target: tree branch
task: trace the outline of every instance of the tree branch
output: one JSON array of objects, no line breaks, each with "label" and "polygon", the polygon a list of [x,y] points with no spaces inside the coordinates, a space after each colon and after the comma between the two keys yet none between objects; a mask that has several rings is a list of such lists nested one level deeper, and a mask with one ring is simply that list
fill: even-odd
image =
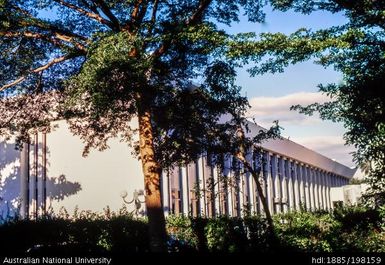
[{"label": "tree branch", "polygon": [[158,8],[158,5],[159,1],[157,0],[155,0],[153,6],[151,18],[151,24],[154,25],[156,21],[156,16]]},{"label": "tree branch", "polygon": [[54,34],[58,34],[58,38],[62,40],[69,41],[70,39],[71,43],[74,39],[78,39],[87,43],[90,43],[90,40],[86,37],[58,27],[54,25],[50,24],[35,17],[32,14],[25,10],[17,6],[11,6],[23,14],[30,19],[30,21],[24,20],[16,22],[17,21],[13,22],[23,27],[27,27],[32,26],[45,30],[49,30],[50,32]]},{"label": "tree branch", "polygon": [[[195,24],[202,20],[204,12],[204,10],[205,12],[210,4],[211,4],[212,0],[201,0],[198,7],[188,20],[186,20],[184,24],[186,26],[190,26]],[[153,52],[152,57],[154,58],[158,58],[168,50],[172,42],[171,40],[168,40],[164,42],[163,43],[158,49]]]},{"label": "tree branch", "polygon": [[208,7],[211,4],[212,0],[201,0],[197,9],[192,15],[186,22],[185,24],[187,25],[194,24],[202,19],[203,17],[204,12]]},{"label": "tree branch", "polygon": [[113,28],[112,22],[108,20],[105,19],[99,15],[92,12],[90,12],[80,7],[74,5],[65,1],[61,0],[52,0],[66,7],[74,10],[88,17],[97,21],[110,27],[111,28]]},{"label": "tree branch", "polygon": [[80,54],[67,54],[67,55],[56,58],[44,65],[37,68],[31,70],[25,75],[1,87],[0,88],[0,92],[1,92],[22,82],[27,78],[29,74],[38,73],[42,72],[42,71],[46,70],[52,66],[59,63],[69,59],[71,59],[76,57]]},{"label": "tree branch", "polygon": [[131,20],[134,21],[138,18],[139,10],[141,3],[142,5],[143,0],[137,0],[135,6],[134,4],[134,8],[131,14]]},{"label": "tree branch", "polygon": [[158,5],[159,1],[157,0],[155,0],[152,8],[152,11],[150,23],[148,31],[148,34],[151,35],[153,31],[155,25],[157,12],[158,8]]},{"label": "tree branch", "polygon": [[24,36],[22,37],[30,38],[41,39],[51,43],[56,46],[70,48],[70,46],[65,45],[59,41],[61,40],[67,42],[69,42],[74,45],[77,49],[83,52],[87,52],[87,48],[82,44],[78,42],[75,41],[67,36],[61,35],[63,34],[55,33],[52,37],[41,33],[37,33],[29,31],[19,32],[8,32],[0,31],[0,36],[8,37],[12,38],[15,37],[19,37]]},{"label": "tree branch", "polygon": [[119,20],[117,18],[112,12],[110,8],[104,1],[105,0],[94,0],[100,8],[105,15],[109,18],[113,25],[115,29],[119,30],[121,28]]}]

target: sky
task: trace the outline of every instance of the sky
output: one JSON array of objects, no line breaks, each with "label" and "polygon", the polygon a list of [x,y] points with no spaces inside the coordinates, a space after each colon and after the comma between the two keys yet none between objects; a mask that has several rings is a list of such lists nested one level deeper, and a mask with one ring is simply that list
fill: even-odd
[{"label": "sky", "polygon": [[[262,75],[251,78],[245,69],[239,69],[237,82],[242,88],[242,93],[249,98],[251,108],[248,113],[248,117],[254,117],[259,124],[269,128],[274,120],[279,120],[279,124],[284,128],[282,135],[296,142],[316,151],[349,167],[354,167],[351,154],[354,150],[353,147],[344,145],[343,135],[345,130],[342,124],[322,120],[317,116],[307,116],[289,110],[290,106],[298,104],[305,105],[317,102],[322,103],[329,99],[325,96],[318,92],[317,84],[338,83],[342,81],[342,75],[331,68],[325,68],[310,61],[287,67],[284,73]],[[248,23],[246,18],[242,18],[240,22],[224,29],[229,33],[246,32],[281,32],[287,34],[293,33],[300,28],[306,27],[315,30],[345,23],[347,19],[341,14],[333,14],[325,12],[316,12],[310,15],[303,15],[293,12],[281,12],[268,9],[265,23],[261,24]]]}]

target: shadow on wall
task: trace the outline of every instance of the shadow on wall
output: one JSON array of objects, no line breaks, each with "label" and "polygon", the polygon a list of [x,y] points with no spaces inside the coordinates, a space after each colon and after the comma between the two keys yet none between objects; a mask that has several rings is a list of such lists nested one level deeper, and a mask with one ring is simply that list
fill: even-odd
[{"label": "shadow on wall", "polygon": [[[20,185],[21,181],[20,170],[20,151],[15,148],[15,144],[0,141],[0,223],[8,219],[17,218],[20,211]],[[46,181],[47,197],[47,210],[51,201],[53,200],[60,201],[65,199],[67,197],[78,193],[81,189],[80,183],[67,181],[66,176],[62,174],[57,177],[47,177]],[[42,209],[43,204],[42,197],[42,166],[41,147],[39,144],[38,183],[38,209]],[[30,156],[30,164],[31,170],[30,177],[30,189],[35,188],[31,184],[35,182],[33,156]],[[32,201],[33,192],[30,190],[30,201]],[[31,144],[31,151],[33,151],[33,147]],[[49,152],[48,147],[47,149],[47,155]]]},{"label": "shadow on wall", "polygon": [[5,218],[10,217],[14,217],[19,212],[20,200],[19,202],[20,186],[20,152],[16,148],[15,144],[12,144],[4,142],[0,142],[0,221]]},{"label": "shadow on wall", "polygon": [[50,200],[54,200],[59,201],[63,200],[67,197],[73,195],[77,193],[81,190],[81,186],[80,183],[76,182],[70,182],[66,180],[66,176],[62,174],[61,176],[51,178],[47,178],[47,196]]}]

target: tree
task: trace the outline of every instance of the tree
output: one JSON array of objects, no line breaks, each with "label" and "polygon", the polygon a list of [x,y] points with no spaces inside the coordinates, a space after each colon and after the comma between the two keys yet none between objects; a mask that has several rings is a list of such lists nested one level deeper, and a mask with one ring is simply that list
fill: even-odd
[{"label": "tree", "polygon": [[[235,67],[241,65],[242,60],[233,60],[230,56],[240,39],[219,30],[215,23],[229,24],[238,20],[241,8],[252,22],[257,22],[263,19],[260,2],[249,0],[193,0],[189,1],[163,0],[39,0],[0,0],[0,91],[1,95],[0,134],[8,136],[18,134],[20,141],[28,141],[28,134],[35,130],[49,130],[52,120],[64,118],[69,121],[71,130],[85,141],[85,154],[92,148],[105,149],[109,138],[118,136],[136,148],[143,170],[152,251],[164,251],[166,234],[160,192],[160,177],[162,168],[194,159],[210,146],[220,140],[218,132],[235,133],[234,120],[240,120],[247,107],[247,100],[241,96],[235,82]],[[218,123],[222,116],[231,111],[234,117],[227,122]],[[201,85],[196,89],[190,86],[191,80],[201,80]],[[138,120],[138,128],[130,128],[130,122],[136,116]],[[139,141],[134,143],[132,135],[138,130]]]},{"label": "tree", "polygon": [[300,29],[292,34],[272,33],[261,34],[259,39],[254,36],[243,36],[243,43],[234,55],[239,58],[246,56],[248,62],[258,63],[249,70],[254,75],[269,72],[282,72],[286,66],[315,58],[315,62],[325,67],[330,66],[343,74],[343,81],[338,84],[319,85],[320,91],[330,97],[330,101],[322,104],[316,103],[306,106],[293,106],[292,108],[308,115],[319,113],[321,118],[337,122],[342,122],[346,130],[344,137],[346,144],[353,145],[357,150],[354,154],[356,165],[371,164],[368,178],[371,188],[370,194],[372,205],[379,205],[384,203],[385,193],[385,144],[384,140],[385,108],[385,101],[383,95],[383,86],[385,79],[385,1],[362,0],[358,1],[338,0],[309,1],[301,0],[270,0],[272,7],[282,11],[292,10],[306,14],[317,11],[336,13],[343,13],[347,19],[347,23],[316,31],[312,31],[308,29]]}]

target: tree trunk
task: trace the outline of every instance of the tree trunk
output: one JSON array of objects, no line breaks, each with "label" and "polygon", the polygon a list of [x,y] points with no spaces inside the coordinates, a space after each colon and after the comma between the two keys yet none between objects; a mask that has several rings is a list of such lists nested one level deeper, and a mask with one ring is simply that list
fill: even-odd
[{"label": "tree trunk", "polygon": [[240,140],[239,152],[235,155],[243,164],[246,168],[252,175],[255,181],[257,187],[257,191],[262,203],[263,208],[266,215],[267,222],[269,227],[268,228],[271,234],[272,238],[273,244],[276,244],[277,242],[275,235],[274,229],[274,225],[272,217],[265,196],[263,195],[263,191],[261,185],[259,181],[259,172],[256,171],[250,164],[247,160],[246,157],[246,149],[244,145],[245,137],[244,131],[242,127],[240,125],[237,131],[237,136]]},{"label": "tree trunk", "polygon": [[273,221],[272,216],[269,209],[268,204],[264,195],[263,192],[261,185],[259,181],[259,173],[255,171],[248,161],[246,160],[244,155],[239,155],[239,153],[237,157],[238,157],[247,169],[250,172],[254,179],[257,187],[257,191],[262,203],[263,208],[266,215],[266,219],[268,224],[268,230],[270,234],[271,240],[271,246],[273,250],[278,247],[279,247],[279,241],[275,233],[274,229],[274,225]]},{"label": "tree trunk", "polygon": [[248,162],[244,162],[246,163],[246,167],[249,171],[253,177],[255,181],[257,189],[258,195],[260,197],[264,211],[266,215],[266,218],[270,227],[273,229],[273,222],[271,214],[267,203],[266,198],[263,193],[263,191],[261,185],[259,181],[259,175],[255,170],[251,168],[250,164]]},{"label": "tree trunk", "polygon": [[151,113],[148,105],[141,101],[138,105],[139,138],[140,150],[140,155],[142,164],[142,168],[144,176],[145,196],[145,201],[147,212],[149,228],[150,250],[153,252],[166,252],[166,240],[167,236],[166,232],[165,221],[161,196],[160,183],[161,179],[161,168],[155,157],[154,147],[153,130],[151,122]]},{"label": "tree trunk", "polygon": [[263,209],[266,215],[267,222],[271,229],[273,229],[274,226],[271,214],[267,203],[266,198],[263,193],[263,191],[261,185],[259,181],[259,175],[252,167],[245,158],[244,155],[242,155],[238,154],[237,157],[243,164],[249,172],[250,172],[254,179],[256,184],[258,195],[260,198],[262,203]]}]

